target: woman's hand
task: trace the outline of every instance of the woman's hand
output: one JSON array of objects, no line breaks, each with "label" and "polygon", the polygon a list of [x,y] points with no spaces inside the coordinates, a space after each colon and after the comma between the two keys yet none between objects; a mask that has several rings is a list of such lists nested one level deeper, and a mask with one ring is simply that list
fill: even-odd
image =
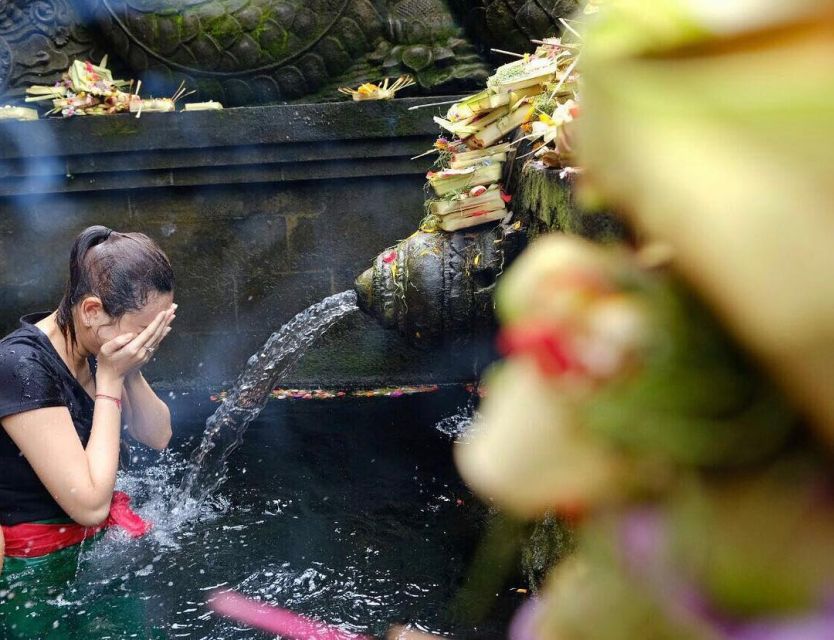
[{"label": "woman's hand", "polygon": [[145,329],[137,335],[133,333],[122,334],[104,344],[97,357],[98,371],[97,378],[101,381],[106,380],[121,383],[127,375],[139,369],[151,359],[154,351],[162,340],[170,331],[169,323],[174,319],[175,304],[170,306],[167,310],[161,311]]},{"label": "woman's hand", "polygon": [[[123,420],[127,425],[128,431],[133,438],[141,443],[158,450],[164,449],[168,444],[172,435],[170,412],[167,406],[159,398],[144,379],[138,369],[134,370],[124,380],[124,393],[122,397],[124,412]],[[149,342],[145,349],[155,350],[170,331],[170,323],[175,317],[172,312],[176,310],[176,305],[172,305],[170,316],[161,331],[157,332],[157,340]]]},{"label": "woman's hand", "polygon": [[173,304],[165,311],[161,313],[165,314],[162,326],[156,334],[154,339],[150,340],[148,344],[145,345],[145,349],[148,357],[146,362],[150,360],[164,338],[170,333],[171,329],[170,324],[176,317],[175,313],[178,306],[177,304]]}]

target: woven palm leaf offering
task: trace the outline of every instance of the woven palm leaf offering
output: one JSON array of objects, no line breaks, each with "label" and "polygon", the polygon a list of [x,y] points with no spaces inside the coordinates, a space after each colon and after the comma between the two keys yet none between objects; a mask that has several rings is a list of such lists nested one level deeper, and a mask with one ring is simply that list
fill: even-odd
[{"label": "woven palm leaf offering", "polygon": [[[424,231],[438,230],[453,231],[504,219],[510,214],[505,206],[511,199],[503,190],[504,163],[512,160],[519,140],[536,140],[536,154],[555,153],[560,142],[564,153],[569,149],[566,136],[561,130],[576,112],[574,99],[577,85],[576,65],[578,45],[565,43],[559,37],[542,41],[534,54],[518,55],[516,60],[500,67],[488,80],[485,90],[450,105],[444,117],[435,116],[434,121],[452,137],[440,137],[429,153],[438,153],[437,167],[426,175],[435,197],[427,203],[428,216],[421,226]],[[518,137],[519,128],[526,134]]]},{"label": "woven palm leaf offering", "polygon": [[[109,115],[126,112],[134,113],[138,119],[143,112],[172,112],[176,110],[176,103],[195,91],[187,91],[184,82],[180,85],[175,93],[169,98],[140,98],[141,81],[137,83],[134,93],[132,81],[114,79],[111,72],[107,67],[106,54],[97,66],[88,61],[75,60],[59,81],[52,86],[33,85],[26,89],[27,96],[26,102],[52,101],[52,109],[45,114],[67,117],[89,115]],[[223,108],[219,103],[202,103],[205,108]]]},{"label": "woven palm leaf offering", "polygon": [[402,75],[389,84],[390,79],[386,77],[379,85],[372,83],[364,83],[355,89],[344,87],[337,89],[340,93],[351,96],[354,101],[383,100],[390,100],[394,98],[399,91],[414,85],[416,81],[409,75]]},{"label": "woven palm leaf offering", "polygon": [[26,89],[27,96],[26,102],[52,101],[52,108],[46,115],[57,114],[67,117],[78,115],[105,115],[129,111],[132,101],[140,100],[137,95],[123,89],[132,85],[132,82],[113,78],[112,73],[107,67],[107,55],[99,62],[97,66],[88,61],[75,60],[59,81],[54,86],[34,85]]},{"label": "woven palm leaf offering", "polygon": [[[525,607],[515,627],[540,640],[821,640],[834,637],[834,487],[830,461],[834,427],[834,254],[828,245],[834,234],[834,127],[834,14],[826,1],[710,3],[685,0],[620,0],[595,4],[582,31],[581,116],[571,128],[569,158],[581,167],[586,194],[617,209],[638,229],[641,249],[601,247],[576,238],[547,236],[534,243],[501,279],[496,297],[505,358],[487,377],[488,392],[471,433],[455,449],[459,468],[474,489],[500,507],[528,519],[550,512],[576,522],[576,551],[552,570],[540,598]],[[650,250],[661,244],[670,261],[652,260]]]},{"label": "woven palm leaf offering", "polygon": [[615,2],[590,19],[583,55],[582,117],[577,123],[582,161],[597,193],[628,216],[647,235],[674,245],[677,267],[717,311],[738,339],[760,358],[811,419],[819,434],[834,446],[834,255],[829,243],[834,234],[834,119],[834,18],[829,1],[810,0],[788,3],[766,0],[743,3],[705,3],[665,0],[651,3]]}]

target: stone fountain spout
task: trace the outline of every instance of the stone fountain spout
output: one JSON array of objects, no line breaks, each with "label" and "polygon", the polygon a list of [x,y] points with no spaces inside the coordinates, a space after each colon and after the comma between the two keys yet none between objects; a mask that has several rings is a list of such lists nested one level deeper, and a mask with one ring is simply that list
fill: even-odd
[{"label": "stone fountain spout", "polygon": [[464,341],[471,336],[494,329],[493,296],[495,285],[503,270],[518,254],[527,239],[521,225],[497,226],[452,233],[428,233],[420,231],[378,255],[371,267],[357,277],[355,284],[359,307],[388,328],[397,329],[411,344],[428,347]]}]

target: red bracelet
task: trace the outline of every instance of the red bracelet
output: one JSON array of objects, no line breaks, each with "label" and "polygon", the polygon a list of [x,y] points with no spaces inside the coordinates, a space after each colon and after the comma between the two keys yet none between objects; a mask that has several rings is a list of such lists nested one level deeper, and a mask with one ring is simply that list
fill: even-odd
[{"label": "red bracelet", "polygon": [[121,411],[121,407],[122,403],[121,399],[111,396],[104,394],[96,394],[95,397],[97,399],[102,398],[110,400],[116,403],[116,404],[120,411]]}]

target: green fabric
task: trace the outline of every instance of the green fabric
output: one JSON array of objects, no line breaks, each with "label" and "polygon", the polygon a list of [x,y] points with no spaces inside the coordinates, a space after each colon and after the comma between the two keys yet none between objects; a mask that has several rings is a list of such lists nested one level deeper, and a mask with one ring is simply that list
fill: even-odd
[{"label": "green fabric", "polygon": [[[99,539],[104,533],[99,533],[82,543],[36,558],[6,558],[0,578],[0,637],[4,640],[40,639],[70,640],[138,638],[154,638],[145,623],[146,618],[143,603],[128,593],[120,592],[107,585],[102,587],[84,584],[76,579],[81,549]],[[67,602],[83,602],[85,606],[68,606]]]},{"label": "green fabric", "polygon": [[[35,558],[5,558],[3,569],[0,575],[0,619],[2,623],[3,637],[11,639],[28,638],[68,637],[52,634],[60,629],[60,614],[57,608],[49,603],[59,596],[69,585],[75,575],[81,545],[74,545],[50,554]],[[59,621],[57,629],[53,628],[54,621]]]}]

